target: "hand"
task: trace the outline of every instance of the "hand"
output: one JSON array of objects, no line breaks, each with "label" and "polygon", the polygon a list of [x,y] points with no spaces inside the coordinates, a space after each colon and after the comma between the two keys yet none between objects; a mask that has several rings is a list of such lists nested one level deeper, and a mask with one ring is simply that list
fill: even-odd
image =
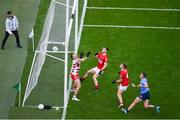
[{"label": "hand", "polygon": [[103,74],[104,71],[102,69],[99,73],[99,75]]},{"label": "hand", "polygon": [[83,58],[83,53],[81,51],[79,58],[80,56],[80,59]]},{"label": "hand", "polygon": [[8,33],[11,35],[14,33],[10,32]]},{"label": "hand", "polygon": [[133,83],[131,83],[132,88],[133,87],[135,87],[137,86]]},{"label": "hand", "polygon": [[112,82],[113,84],[116,83],[116,80],[113,80]]},{"label": "hand", "polygon": [[88,52],[86,55],[86,57],[89,57],[91,54],[91,52]]}]

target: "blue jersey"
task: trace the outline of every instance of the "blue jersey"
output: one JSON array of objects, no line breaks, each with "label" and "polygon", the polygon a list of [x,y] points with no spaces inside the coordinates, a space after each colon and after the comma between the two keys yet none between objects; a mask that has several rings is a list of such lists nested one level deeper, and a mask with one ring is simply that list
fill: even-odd
[{"label": "blue jersey", "polygon": [[148,84],[148,83],[146,78],[142,78],[144,79],[141,79],[140,83],[141,87],[140,88],[140,94],[143,94],[149,91],[150,91],[150,89],[146,87],[142,87],[147,84]]}]

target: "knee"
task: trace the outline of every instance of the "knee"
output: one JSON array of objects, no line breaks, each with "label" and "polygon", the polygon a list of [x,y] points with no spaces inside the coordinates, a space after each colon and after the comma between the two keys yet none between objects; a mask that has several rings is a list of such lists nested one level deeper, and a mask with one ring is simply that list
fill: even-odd
[{"label": "knee", "polygon": [[93,77],[94,80],[97,80],[97,76],[95,74]]},{"label": "knee", "polygon": [[122,95],[118,92],[117,91],[117,96],[121,96]]},{"label": "knee", "polygon": [[77,89],[80,89],[81,87],[80,83],[77,87]]},{"label": "knee", "polygon": [[119,90],[118,90],[117,94],[122,95],[123,91]]}]

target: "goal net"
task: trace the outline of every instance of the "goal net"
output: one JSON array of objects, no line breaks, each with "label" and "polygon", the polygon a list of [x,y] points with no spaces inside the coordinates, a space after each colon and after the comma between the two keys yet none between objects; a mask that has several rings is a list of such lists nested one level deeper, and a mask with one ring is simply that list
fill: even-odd
[{"label": "goal net", "polygon": [[69,61],[69,57],[68,53],[77,52],[80,40],[85,13],[85,9],[87,4],[87,0],[52,0],[46,16],[42,33],[37,47],[35,52],[26,88],[23,101],[22,106],[26,106],[35,107],[39,104],[45,104],[61,108],[66,108],[67,106],[69,93],[68,89],[71,85],[71,81],[69,77],[69,72],[70,68],[68,67]]}]

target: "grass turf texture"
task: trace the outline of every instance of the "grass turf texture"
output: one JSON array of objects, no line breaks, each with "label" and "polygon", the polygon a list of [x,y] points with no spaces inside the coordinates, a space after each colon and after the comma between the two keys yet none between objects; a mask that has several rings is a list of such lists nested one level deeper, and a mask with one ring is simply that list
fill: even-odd
[{"label": "grass turf texture", "polygon": [[[19,108],[13,107],[15,108],[11,108],[11,110],[9,114],[11,117],[9,118],[17,118],[18,115],[18,119],[26,119],[24,118],[29,119],[43,119],[41,118],[46,119],[55,119],[59,118],[59,116],[61,112],[62,111],[48,110],[44,111],[33,108],[29,108],[25,107],[23,108]],[[16,113],[16,114],[13,113],[17,112]]]},{"label": "grass turf texture", "polygon": [[[180,35],[180,30],[145,29],[129,29],[107,28],[84,28],[83,34],[79,51],[90,51],[93,53],[100,51],[103,46],[107,46],[110,49],[108,53],[109,57],[109,62],[104,74],[99,78],[100,88],[96,93],[94,90],[94,84],[91,77],[82,83],[82,87],[79,96],[81,101],[77,103],[70,100],[67,113],[67,118],[104,118],[108,119],[117,118],[180,118],[179,112],[180,104],[179,102],[180,98],[178,94],[180,81],[176,80],[180,77],[179,70],[180,60],[179,53],[180,45],[178,44]],[[161,107],[161,114],[156,114],[155,110],[145,110],[142,103],[138,104],[128,115],[123,114],[119,108],[118,110],[118,105],[116,93],[117,91],[117,86],[112,84],[111,81],[118,78],[117,72],[119,71],[119,63],[126,63],[128,66],[130,79],[138,85],[139,81],[138,75],[143,71],[147,73],[151,92],[151,99],[150,103],[155,104],[159,104]],[[85,24],[117,24],[123,23],[123,25],[131,25],[174,26],[179,26],[180,24],[178,20],[179,16],[179,12],[166,12],[134,11],[94,10],[88,10],[86,16]],[[109,1],[97,0],[92,1],[90,0],[88,6],[97,6],[136,7],[174,8],[180,8],[178,0],[169,1],[165,0],[157,0],[156,2],[141,0],[135,3],[130,0],[113,0]],[[125,108],[129,105],[139,93],[139,90],[131,87],[130,86],[123,96],[125,100]],[[90,68],[96,66],[97,60],[92,57],[89,60],[82,64],[80,72],[81,77],[85,71]]]},{"label": "grass turf texture", "polygon": [[[18,104],[18,94],[17,96],[16,102],[15,106],[17,107],[12,107],[10,110],[9,114],[9,118],[18,119],[18,118],[29,119],[34,118],[38,119],[43,118],[59,118],[60,112],[61,111],[53,111],[55,110],[47,111],[38,111],[37,109],[31,108],[17,108]],[[47,13],[48,8],[51,1],[49,0],[41,0],[39,7],[39,8],[37,16],[36,21],[34,28],[35,32],[35,44],[37,47],[38,41],[40,38],[44,22],[45,17]],[[32,61],[34,54],[32,51],[32,46],[30,41],[28,44],[28,54],[26,58],[26,62],[25,65],[23,72],[22,81],[22,97],[21,99],[23,100],[24,93],[28,78],[30,69],[31,67]]]},{"label": "grass turf texture", "polygon": [[28,35],[34,24],[36,14],[38,0],[30,0],[26,1],[22,0],[1,0],[0,3],[0,35],[1,43],[4,36],[5,25],[6,13],[10,9],[17,17],[19,21],[19,33],[21,44],[24,47],[21,49],[16,48],[15,36],[10,36],[6,44],[5,49],[6,50],[0,50],[0,78],[0,83],[1,81],[0,88],[1,88],[0,95],[1,95],[0,100],[0,119],[4,119],[8,118],[9,107],[14,105],[15,101],[16,93],[17,91],[12,87],[19,82],[21,77],[27,53],[27,49]]},{"label": "grass turf texture", "polygon": [[[27,101],[27,105],[37,105],[38,103],[42,103],[52,105],[59,106],[59,102],[61,102],[61,106],[63,101],[59,101],[62,100],[63,100],[63,92],[62,88],[63,84],[62,82],[64,81],[54,81],[53,83],[53,80],[59,80],[58,76],[63,76],[63,69],[60,71],[56,71],[60,69],[58,68],[63,68],[62,64],[60,64],[56,61],[58,60],[54,60],[51,58],[47,57],[46,60],[47,60],[44,65],[37,85],[35,89],[34,89],[32,93],[29,97]],[[33,113],[38,111],[36,110],[30,111],[33,110],[26,107],[27,108],[20,108],[18,111],[18,108],[12,108],[10,112],[9,118],[56,118],[60,118],[60,112],[62,111],[56,112],[50,111],[50,112],[45,111],[41,111],[41,114],[45,114],[43,116],[39,114],[33,114]],[[49,8],[50,1],[46,0],[47,1],[42,0],[40,5],[39,12],[37,17],[36,24],[34,30],[35,30],[35,34],[36,46],[38,43],[38,41],[40,37],[42,30],[44,19],[47,12],[48,6]],[[28,49],[29,47],[29,53],[27,57],[26,64],[22,78],[23,80],[23,85],[22,92],[23,90],[22,100],[23,98],[23,97],[25,89],[27,82],[28,77],[32,62],[33,56],[34,54],[32,53],[31,44],[30,42]],[[71,40],[70,43],[71,46],[69,47],[72,47],[73,41]],[[18,103],[18,95],[17,98],[16,107]],[[19,114],[14,114],[17,112],[19,112]],[[74,37],[72,36],[71,36],[71,39]],[[62,57],[63,58],[64,57],[60,55],[60,57]],[[52,74],[53,72],[54,70],[54,74]],[[82,6],[81,3],[80,6]],[[55,56],[57,55],[55,54],[54,54]],[[28,108],[29,109],[29,113],[28,110]]]},{"label": "grass turf texture", "polygon": [[[82,87],[80,95],[81,102],[77,103],[70,101],[68,108],[67,118],[179,118],[179,100],[178,92],[178,83],[177,78],[179,78],[178,67],[180,63],[178,55],[179,53],[178,37],[179,31],[173,30],[162,30],[130,29],[85,28],[83,34],[79,51],[85,52],[90,51],[93,53],[100,51],[103,46],[107,46],[110,48],[109,55],[109,62],[108,67],[104,74],[100,78],[100,89],[98,92],[94,92],[94,87],[91,76],[82,83]],[[128,64],[131,79],[137,84],[138,82],[138,76],[141,71],[144,71],[148,73],[152,97],[151,102],[156,103],[161,105],[162,110],[160,114],[156,114],[153,110],[144,110],[142,104],[136,106],[130,114],[126,115],[122,114],[120,110],[117,108],[116,91],[116,85],[111,85],[111,80],[118,78],[117,72],[119,69],[119,64],[123,62]],[[148,7],[179,8],[178,0],[169,1],[161,0],[156,1],[156,3],[148,1],[142,0],[136,3],[131,0],[110,0],[112,1],[97,0],[93,1],[89,0],[89,6],[117,6],[121,5],[121,7]],[[25,108],[12,108],[10,112],[10,118],[54,118],[60,114],[53,111],[44,112],[40,111],[40,112],[35,109]],[[39,40],[43,24],[43,19],[46,13],[47,7],[49,3],[48,0],[43,0],[41,3],[36,24],[36,39]],[[138,91],[130,87],[129,88],[124,97],[126,106],[138,95]],[[93,21],[93,17],[98,17],[98,21],[102,24],[108,24],[107,22],[103,22],[104,17],[99,17],[98,16],[98,12],[91,15],[91,11],[87,11],[86,23],[95,25],[96,21]],[[27,59],[25,70],[24,69],[23,79],[27,80],[28,75],[32,60],[33,55],[30,49]],[[88,61],[82,64],[81,75],[89,68],[96,66],[96,60],[92,57]],[[118,19],[116,18],[111,18],[110,15],[106,15],[107,19]],[[179,23],[174,23],[170,18],[170,22],[174,25],[179,25]],[[25,87],[27,81],[23,81],[24,87]],[[131,20],[130,18],[127,22],[123,22],[128,24]],[[41,114],[45,114],[45,116],[38,116]],[[119,20],[113,24],[119,23]],[[129,12],[126,16],[130,16]],[[161,25],[169,25],[168,23]],[[167,89],[172,87],[174,89]],[[112,11],[114,14],[116,11]],[[120,20],[123,21],[122,17]],[[162,14],[158,12],[159,15]],[[133,17],[132,19],[136,21]]]}]

